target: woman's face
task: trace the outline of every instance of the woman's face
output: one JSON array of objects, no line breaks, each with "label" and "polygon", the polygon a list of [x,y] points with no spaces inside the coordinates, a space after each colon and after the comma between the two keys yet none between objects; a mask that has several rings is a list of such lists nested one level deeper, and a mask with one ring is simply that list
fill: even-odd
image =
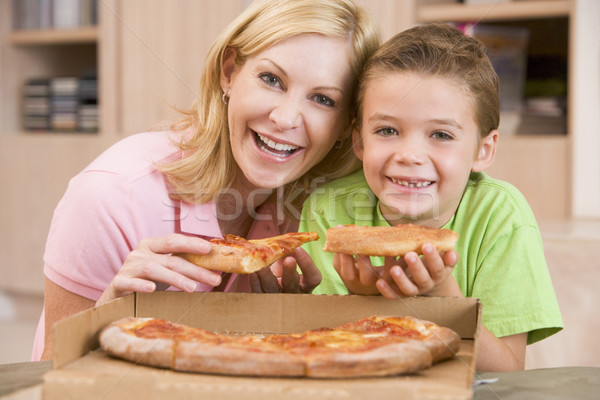
[{"label": "woman's face", "polygon": [[354,75],[350,65],[352,51],[350,41],[313,34],[291,37],[250,58],[241,67],[234,64],[235,52],[230,52],[224,61],[221,85],[229,97],[228,118],[232,151],[238,166],[251,185],[258,188],[276,188],[299,178],[324,158],[341,134],[349,125],[349,106]]}]

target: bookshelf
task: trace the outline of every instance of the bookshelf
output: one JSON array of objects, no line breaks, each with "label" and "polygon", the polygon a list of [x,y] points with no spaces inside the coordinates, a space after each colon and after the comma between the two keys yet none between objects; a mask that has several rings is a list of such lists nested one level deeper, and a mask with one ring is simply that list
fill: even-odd
[{"label": "bookshelf", "polygon": [[90,26],[71,29],[52,29],[26,30],[14,31],[9,34],[8,39],[11,44],[17,46],[59,45],[64,44],[93,44],[97,43],[99,35],[99,28],[96,26]]}]

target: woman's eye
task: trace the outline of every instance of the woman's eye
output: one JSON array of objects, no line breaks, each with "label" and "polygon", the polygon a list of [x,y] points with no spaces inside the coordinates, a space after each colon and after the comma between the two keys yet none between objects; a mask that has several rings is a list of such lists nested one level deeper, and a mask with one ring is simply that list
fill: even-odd
[{"label": "woman's eye", "polygon": [[335,101],[328,97],[323,95],[316,95],[314,98],[317,103],[323,105],[330,107],[334,107],[336,103],[335,102]]},{"label": "woman's eye", "polygon": [[281,83],[278,77],[272,74],[268,73],[264,73],[259,75],[259,78],[264,81],[267,85],[275,87],[280,87]]},{"label": "woman's eye", "polygon": [[386,128],[381,128],[375,131],[376,134],[383,136],[390,136],[397,135],[397,131],[395,129],[388,127],[384,127]]},{"label": "woman's eye", "polygon": [[450,134],[446,132],[442,131],[435,131],[432,135],[433,138],[438,139],[444,141],[448,141],[453,140],[453,136]]}]

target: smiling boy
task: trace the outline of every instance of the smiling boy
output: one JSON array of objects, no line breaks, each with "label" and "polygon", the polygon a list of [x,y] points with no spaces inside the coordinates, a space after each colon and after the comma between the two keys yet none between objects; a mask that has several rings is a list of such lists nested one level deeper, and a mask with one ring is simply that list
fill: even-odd
[{"label": "smiling boy", "polygon": [[[480,42],[447,25],[431,24],[413,28],[390,39],[369,61],[362,76],[358,94],[358,106],[354,134],[354,152],[363,162],[363,169],[320,188],[304,204],[300,231],[317,231],[322,239],[305,246],[324,278],[315,293],[381,294],[391,299],[414,295],[476,297],[483,303],[483,330],[477,362],[477,370],[515,370],[524,368],[526,344],[536,342],[562,329],[562,320],[544,257],[541,237],[533,214],[524,197],[510,184],[492,178],[482,172],[493,163],[497,143],[499,118],[498,79]],[[391,226],[406,223],[450,229],[460,234],[455,250],[439,254],[431,244],[423,246],[423,257],[411,252],[401,258],[374,258],[322,252],[327,228],[341,224],[372,226]]]}]

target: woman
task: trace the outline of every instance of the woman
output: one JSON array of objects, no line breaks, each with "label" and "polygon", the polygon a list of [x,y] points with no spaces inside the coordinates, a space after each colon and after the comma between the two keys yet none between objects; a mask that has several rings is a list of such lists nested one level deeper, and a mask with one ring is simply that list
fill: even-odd
[{"label": "woman", "polygon": [[[301,202],[316,185],[353,171],[358,165],[351,151],[350,122],[357,77],[365,61],[379,44],[378,29],[368,15],[349,0],[280,0],[254,2],[222,33],[209,52],[200,85],[200,95],[184,119],[165,132],[150,132],[131,136],[114,145],[72,180],[54,215],[44,255],[45,290],[44,310],[36,336],[33,359],[40,359],[44,342],[43,359],[52,358],[50,330],[53,323],[73,313],[134,292],[149,292],[171,288],[188,292],[218,290],[268,292],[274,291],[309,292],[320,282],[320,274],[306,253],[300,249],[275,265],[251,277],[232,277],[197,267],[170,253],[179,252],[208,253],[207,239],[229,234],[250,238],[266,237],[297,230]],[[296,263],[303,274],[296,273]]]}]

